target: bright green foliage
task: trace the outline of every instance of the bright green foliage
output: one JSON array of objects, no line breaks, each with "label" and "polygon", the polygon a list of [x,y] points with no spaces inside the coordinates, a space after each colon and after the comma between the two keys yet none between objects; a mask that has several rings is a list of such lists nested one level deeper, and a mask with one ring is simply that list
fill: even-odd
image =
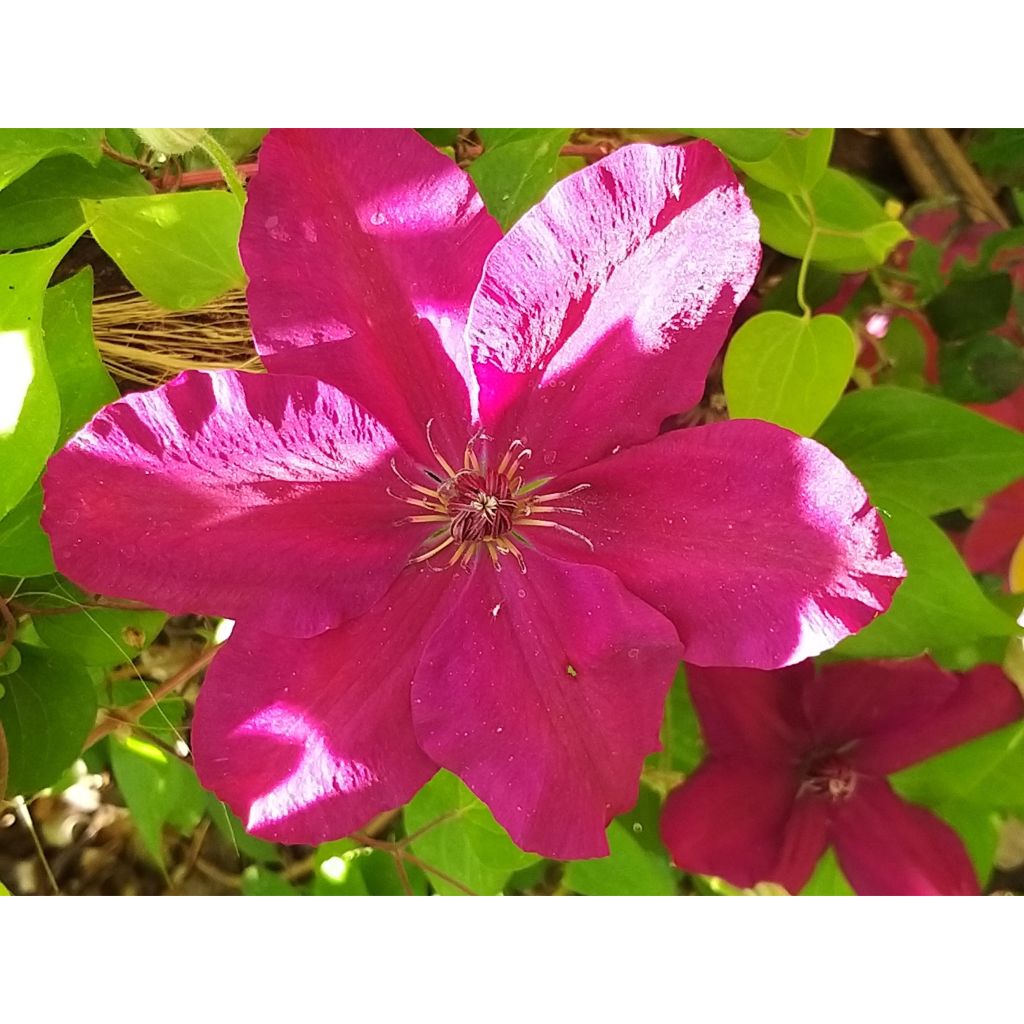
[{"label": "bright green foliage", "polygon": [[813,228],[817,231],[810,257],[844,273],[864,270],[881,264],[896,245],[908,237],[908,232],[899,222],[890,218],[875,197],[857,179],[830,167],[805,197],[782,194],[755,181],[747,182],[747,191],[755,211],[761,222],[762,240],[787,255],[801,258],[808,252]]},{"label": "bright green foliage", "polygon": [[96,163],[100,158],[101,129],[29,129],[6,128],[0,130],[0,189],[4,189],[13,181],[45,158],[57,154],[74,154]]},{"label": "bright green foliage", "polygon": [[838,402],[849,380],[856,354],[856,343],[850,327],[838,316],[821,316],[808,319],[781,312],[771,311],[754,316],[740,327],[730,342],[724,366],[724,387],[731,417],[763,419],[806,435],[813,434]]},{"label": "bright green foliage", "polygon": [[186,309],[200,306],[231,289],[240,288],[246,283],[237,250],[242,212],[236,200],[227,192],[207,191],[122,198],[96,201],[84,200],[82,206],[91,233],[139,291],[158,305],[168,309]]},{"label": "bright green foliage", "polygon": [[86,268],[74,277],[47,290],[44,303],[43,320],[46,354],[57,390],[61,408],[61,419],[57,444],[62,443],[86,423],[99,408],[119,397],[117,389],[99,357],[92,330],[92,307],[93,289],[91,268]]},{"label": "bright green foliage", "polygon": [[9,758],[8,797],[17,794],[29,796],[58,780],[64,770],[78,757],[96,715],[96,703],[92,680],[81,663],[46,650],[23,646],[20,650],[21,660],[19,669],[2,677],[3,695],[0,699],[0,720],[6,736]]},{"label": "bright green foliage", "polygon": [[929,651],[970,643],[980,636],[1009,636],[1015,627],[1014,620],[985,597],[947,537],[933,522],[914,510],[890,504],[884,504],[885,522],[890,541],[905,563],[907,577],[897,591],[889,610],[835,648],[835,655],[847,658],[893,658],[910,657]]},{"label": "bright green foliage", "polygon": [[947,400],[900,388],[882,387],[854,392],[844,397],[818,432],[817,438],[834,451],[864,484],[876,503],[906,505],[926,515],[963,507],[998,490],[1024,475],[1024,436]]},{"label": "bright green foliage", "polygon": [[543,197],[558,177],[558,161],[561,148],[568,140],[571,133],[569,129],[478,129],[486,151],[471,165],[470,172],[489,210],[506,230],[527,210]]},{"label": "bright green foliage", "polygon": [[[786,137],[784,129],[774,128],[733,129],[711,128],[689,128],[679,130],[688,135],[693,135],[710,141],[735,161],[746,161],[748,165],[753,162],[767,161],[774,151],[780,147]],[[787,161],[791,158],[787,155]]]},{"label": "bright green foliage", "polygon": [[834,851],[830,849],[821,859],[812,877],[800,894],[807,896],[849,896],[854,894],[837,861]]},{"label": "bright green foliage", "polygon": [[834,129],[821,128],[785,133],[777,145],[773,146],[766,157],[755,161],[745,160],[737,153],[737,166],[752,180],[782,193],[799,194],[810,190],[819,182],[827,167],[833,144]]},{"label": "bright green foliage", "polygon": [[566,870],[563,881],[570,890],[586,895],[664,896],[676,894],[676,879],[665,859],[645,849],[620,821],[613,821],[607,833],[611,853],[605,858],[570,862]]},{"label": "bright green foliage", "polygon": [[32,485],[21,501],[0,521],[0,574],[16,577],[48,574],[55,571],[49,540],[39,524],[43,502],[42,488],[38,482]]},{"label": "bright green foliage", "polygon": [[[406,833],[412,838],[411,847],[417,857],[459,881],[476,894],[498,894],[511,874],[536,860],[536,856],[519,850],[489,811],[458,778],[442,770],[408,804],[405,811]],[[460,894],[460,889],[433,875],[430,883],[438,893],[446,895]]]},{"label": "bright green foliage", "polygon": [[37,477],[56,440],[60,423],[60,407],[56,385],[47,361],[42,332],[44,294],[50,276],[74,239],[70,238],[48,249],[0,256],[0,466],[0,519],[19,502]]},{"label": "bright green foliage", "polygon": [[206,797],[189,765],[153,744],[134,737],[112,737],[110,741],[110,759],[115,780],[133,817],[144,845],[159,866],[164,867],[163,826],[169,824],[187,833],[193,830],[203,815]]},{"label": "bright green foliage", "polygon": [[103,199],[121,196],[150,194],[152,188],[137,169],[106,158],[94,165],[76,156],[58,156],[42,161],[0,193],[0,249],[27,248],[45,244],[63,237],[85,223],[80,199]]},{"label": "bright green foliage", "polygon": [[132,660],[149,645],[162,628],[167,616],[163,612],[154,611],[90,608],[58,615],[40,616],[34,620],[35,628],[42,641],[52,650],[79,658],[88,665],[109,668]]}]

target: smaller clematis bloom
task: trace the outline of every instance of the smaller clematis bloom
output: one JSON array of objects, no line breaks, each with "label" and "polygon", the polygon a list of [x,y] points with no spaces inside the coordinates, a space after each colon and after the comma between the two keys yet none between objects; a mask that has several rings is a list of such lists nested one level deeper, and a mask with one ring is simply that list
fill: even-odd
[{"label": "smaller clematis bloom", "polygon": [[204,679],[191,735],[198,774],[259,836],[308,844],[348,834],[378,813],[404,803],[442,766],[462,777],[522,847],[563,859],[604,855],[606,823],[635,802],[643,757],[657,746],[665,695],[684,652],[691,662],[778,667],[828,649],[886,609],[905,571],[859,481],[823,446],[764,422],[738,421],[660,434],[664,418],[696,404],[736,309],[752,284],[760,256],[757,219],[726,160],[707,143],[678,147],[629,146],[561,182],[503,237],[466,173],[412,131],[292,131],[269,133],[249,193],[241,241],[254,339],[268,374],[193,373],[104,409],[50,462],[45,518],[60,569],[89,588],[143,600],[175,612],[196,611],[237,619],[236,629]]},{"label": "smaller clematis bloom", "polygon": [[962,842],[953,830],[931,812],[897,797],[885,776],[1021,718],[1024,705],[1017,690],[996,666],[981,666],[963,675],[952,675],[924,658],[909,662],[851,662],[827,666],[816,673],[811,661],[777,671],[688,668],[688,682],[709,754],[704,762],[666,801],[661,834],[677,865],[684,870],[721,877],[738,887],[773,881],[795,894],[806,885],[823,853],[831,844],[852,887],[861,895],[977,895],[978,883]]}]

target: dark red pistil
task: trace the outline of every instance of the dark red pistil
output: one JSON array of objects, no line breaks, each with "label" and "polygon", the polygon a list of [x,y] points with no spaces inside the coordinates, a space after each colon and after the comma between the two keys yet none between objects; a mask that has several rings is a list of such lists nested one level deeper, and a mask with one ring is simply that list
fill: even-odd
[{"label": "dark red pistil", "polygon": [[509,477],[492,470],[482,474],[463,471],[445,485],[444,498],[451,521],[450,532],[455,541],[478,541],[501,538],[512,530],[518,506]]}]

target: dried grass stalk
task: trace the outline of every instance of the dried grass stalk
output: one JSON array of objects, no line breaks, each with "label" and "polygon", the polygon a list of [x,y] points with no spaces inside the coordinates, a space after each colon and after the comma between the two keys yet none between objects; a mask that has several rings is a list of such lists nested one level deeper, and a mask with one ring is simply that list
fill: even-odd
[{"label": "dried grass stalk", "polygon": [[101,357],[112,374],[121,380],[147,386],[156,386],[189,369],[239,369],[259,371],[263,369],[253,346],[244,295],[240,292],[230,292],[197,309],[184,311],[170,311],[160,308],[135,292],[98,298],[93,307],[94,331]]}]

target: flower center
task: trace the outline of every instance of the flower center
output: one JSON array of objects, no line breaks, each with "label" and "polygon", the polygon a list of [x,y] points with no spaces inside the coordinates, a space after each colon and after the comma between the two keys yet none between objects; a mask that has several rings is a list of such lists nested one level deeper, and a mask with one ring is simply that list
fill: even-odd
[{"label": "flower center", "polygon": [[828,798],[832,802],[840,802],[852,796],[856,788],[857,774],[853,768],[839,756],[833,753],[812,757],[804,767],[803,778],[799,795],[812,794]]},{"label": "flower center", "polygon": [[445,567],[468,564],[476,554],[485,550],[496,569],[501,570],[500,556],[511,555],[524,573],[526,569],[520,545],[525,541],[521,529],[537,527],[557,529],[572,535],[593,549],[587,538],[558,520],[562,515],[583,515],[582,509],[553,503],[586,489],[590,484],[581,484],[564,491],[542,493],[543,478],[526,482],[524,467],[532,453],[518,441],[513,441],[496,467],[489,467],[476,455],[475,444],[484,437],[478,434],[468,442],[463,457],[463,466],[456,471],[433,444],[428,423],[427,432],[428,443],[444,475],[424,469],[429,485],[416,484],[404,478],[392,460],[392,468],[399,478],[415,495],[392,495],[408,504],[427,510],[427,514],[410,516],[405,522],[434,524],[436,528],[426,539],[424,552],[413,558],[412,562],[425,562],[453,547]]}]

